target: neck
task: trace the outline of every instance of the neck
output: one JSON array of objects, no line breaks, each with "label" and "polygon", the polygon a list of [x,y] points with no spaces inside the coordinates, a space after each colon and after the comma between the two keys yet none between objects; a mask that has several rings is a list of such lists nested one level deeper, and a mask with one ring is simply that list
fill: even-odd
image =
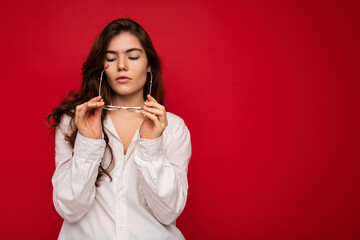
[{"label": "neck", "polygon": [[112,96],[112,105],[117,106],[137,107],[142,107],[144,104],[143,93],[143,89],[141,89],[141,90],[128,95],[120,95],[116,94]]}]

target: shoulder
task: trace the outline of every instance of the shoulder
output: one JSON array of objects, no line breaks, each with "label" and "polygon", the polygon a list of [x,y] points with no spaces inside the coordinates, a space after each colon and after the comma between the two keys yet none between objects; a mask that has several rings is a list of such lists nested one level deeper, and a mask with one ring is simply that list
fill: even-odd
[{"label": "shoulder", "polygon": [[64,134],[70,134],[75,130],[74,127],[76,128],[75,125],[74,121],[71,121],[74,119],[69,115],[64,113],[62,116],[61,115],[59,126],[58,124],[57,129],[61,131]]},{"label": "shoulder", "polygon": [[172,113],[168,112],[167,113],[168,124],[163,134],[164,143],[166,152],[178,152],[180,148],[181,149],[187,149],[187,154],[191,154],[191,138],[190,133],[183,119],[180,117]]},{"label": "shoulder", "polygon": [[169,112],[166,112],[168,121],[169,124],[171,122],[173,124],[179,124],[184,121],[183,120],[183,119],[177,115],[173,113]]},{"label": "shoulder", "polygon": [[182,118],[175,114],[170,112],[167,112],[168,127],[169,125],[171,129],[172,128],[177,128],[182,126],[186,126],[184,120]]},{"label": "shoulder", "polygon": [[167,116],[168,124],[167,128],[164,130],[168,133],[166,134],[175,135],[176,133],[177,132],[188,132],[188,129],[183,119],[177,115],[170,112],[167,112]]}]

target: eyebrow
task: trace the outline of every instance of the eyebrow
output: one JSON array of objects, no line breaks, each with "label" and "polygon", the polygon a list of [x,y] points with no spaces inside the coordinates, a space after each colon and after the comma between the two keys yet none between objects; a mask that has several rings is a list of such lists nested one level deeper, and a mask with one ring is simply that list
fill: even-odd
[{"label": "eyebrow", "polygon": [[[132,48],[127,50],[124,52],[128,53],[132,51],[139,51],[143,53],[143,51],[139,48]],[[105,52],[108,53],[116,54],[119,52],[115,51],[109,50]]]}]

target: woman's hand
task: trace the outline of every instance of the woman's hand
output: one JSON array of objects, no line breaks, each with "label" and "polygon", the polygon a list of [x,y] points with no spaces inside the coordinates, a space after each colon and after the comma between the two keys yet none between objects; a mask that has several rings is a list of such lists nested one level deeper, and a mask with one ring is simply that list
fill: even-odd
[{"label": "woman's hand", "polygon": [[147,95],[147,99],[145,103],[144,110],[142,113],[143,114],[145,118],[140,128],[140,137],[146,139],[154,139],[160,137],[167,126],[168,124],[167,117],[165,109],[165,107],[157,102],[156,99],[149,95]]},{"label": "woman's hand", "polygon": [[[102,137],[101,111],[101,107],[104,107],[104,102],[101,96],[97,96],[89,101],[77,106],[76,105],[75,118],[75,124],[78,129],[79,133],[83,136],[87,138],[96,139],[101,139]],[[95,108],[94,114],[90,116],[90,109]]]}]

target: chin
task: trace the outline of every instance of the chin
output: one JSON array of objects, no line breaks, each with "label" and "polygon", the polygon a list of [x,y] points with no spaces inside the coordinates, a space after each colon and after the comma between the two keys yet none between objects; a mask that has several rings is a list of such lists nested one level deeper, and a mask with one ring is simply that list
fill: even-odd
[{"label": "chin", "polygon": [[135,92],[131,91],[123,91],[125,90],[121,91],[117,90],[119,91],[114,91],[116,95],[124,96],[133,94]]},{"label": "chin", "polygon": [[142,89],[135,89],[137,90],[133,89],[116,89],[114,92],[118,95],[124,96],[128,95],[132,95],[138,93],[140,90],[142,93]]}]

